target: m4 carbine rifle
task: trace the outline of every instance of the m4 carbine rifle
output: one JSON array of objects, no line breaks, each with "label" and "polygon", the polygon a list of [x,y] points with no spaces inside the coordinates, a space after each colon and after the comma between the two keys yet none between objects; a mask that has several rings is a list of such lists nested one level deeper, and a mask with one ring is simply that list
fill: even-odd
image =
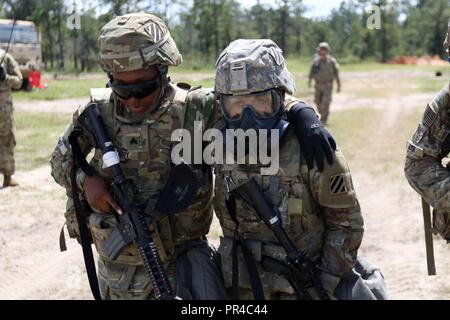
[{"label": "m4 carbine rifle", "polygon": [[[273,270],[278,269],[282,273],[292,286],[298,298],[308,300],[316,299],[329,300],[330,298],[324,289],[318,277],[319,271],[315,264],[304,251],[299,250],[290,239],[284,229],[277,213],[266,199],[264,195],[253,177],[247,181],[230,189],[231,194],[237,194],[248,204],[252,207],[258,216],[268,227],[273,233],[280,244],[286,251],[286,268],[279,267],[280,261],[267,257],[262,262],[265,267]],[[233,182],[228,180],[229,184]]]}]

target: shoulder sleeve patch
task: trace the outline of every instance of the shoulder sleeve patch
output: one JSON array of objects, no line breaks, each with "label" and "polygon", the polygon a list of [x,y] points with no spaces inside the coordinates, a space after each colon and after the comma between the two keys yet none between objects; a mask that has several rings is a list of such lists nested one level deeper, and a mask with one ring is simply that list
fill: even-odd
[{"label": "shoulder sleeve patch", "polygon": [[347,187],[345,181],[345,174],[341,174],[339,175],[335,175],[330,177],[330,181],[329,184],[330,190],[329,190],[331,194],[340,194],[348,192]]},{"label": "shoulder sleeve patch", "polygon": [[357,205],[357,199],[349,169],[342,152],[339,150],[335,152],[335,163],[331,166],[326,164],[323,172],[319,174],[319,181],[317,193],[319,205],[330,208],[348,208]]}]

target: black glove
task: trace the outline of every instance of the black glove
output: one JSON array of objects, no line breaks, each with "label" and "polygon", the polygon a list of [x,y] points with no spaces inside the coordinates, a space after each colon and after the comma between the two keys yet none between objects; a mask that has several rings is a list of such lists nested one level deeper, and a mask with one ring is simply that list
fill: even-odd
[{"label": "black glove", "polygon": [[0,66],[0,82],[4,81],[6,77],[6,75],[3,67]]},{"label": "black glove", "polygon": [[298,103],[292,107],[290,114],[290,118],[293,119],[296,134],[299,141],[307,162],[308,168],[312,169],[314,165],[313,161],[316,160],[317,165],[319,172],[322,172],[324,168],[324,155],[331,166],[334,162],[334,152],[336,149],[336,143],[334,139],[318,118],[314,110],[309,107],[305,107],[305,104]]}]

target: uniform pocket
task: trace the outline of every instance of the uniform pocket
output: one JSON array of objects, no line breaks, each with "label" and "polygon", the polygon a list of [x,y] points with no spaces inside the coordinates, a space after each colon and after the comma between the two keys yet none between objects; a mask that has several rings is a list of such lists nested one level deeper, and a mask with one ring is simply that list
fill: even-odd
[{"label": "uniform pocket", "polygon": [[118,299],[122,300],[127,299],[148,299],[152,291],[152,287],[148,277],[143,266],[129,265],[128,264],[114,263],[106,261],[99,261],[99,280],[104,294],[110,299]]},{"label": "uniform pocket", "polygon": [[79,243],[80,241],[80,235],[79,228],[74,207],[70,207],[64,214],[67,228],[68,232],[70,238],[76,238]]},{"label": "uniform pocket", "polygon": [[[105,251],[105,242],[113,231],[116,229],[117,223],[114,217],[96,213],[92,213],[89,217],[89,225],[93,241],[96,247],[98,253],[103,259],[107,261],[111,261]],[[123,248],[121,253],[114,262],[134,265],[138,265],[142,264],[140,257],[137,250],[137,246],[133,243],[131,243]]]}]

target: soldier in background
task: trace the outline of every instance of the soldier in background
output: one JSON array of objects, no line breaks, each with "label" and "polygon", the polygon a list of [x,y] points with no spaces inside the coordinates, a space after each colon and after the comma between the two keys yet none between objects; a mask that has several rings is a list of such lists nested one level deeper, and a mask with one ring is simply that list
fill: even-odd
[{"label": "soldier in background", "polygon": [[316,55],[310,69],[308,84],[309,88],[313,79],[315,83],[315,103],[321,116],[321,121],[326,124],[329,114],[329,110],[332,99],[333,81],[336,80],[337,84],[337,92],[340,92],[341,88],[341,83],[339,75],[339,65],[334,57],[330,56],[331,49],[328,43],[322,42],[318,46]]},{"label": "soldier in background", "polygon": [[[425,111],[416,131],[411,140],[407,144],[407,152],[405,166],[405,174],[407,179],[410,184],[423,198],[426,202],[433,207],[433,226],[434,232],[439,233],[445,240],[450,241],[450,175],[449,166],[445,167],[443,164],[443,159],[448,157],[450,150],[450,120],[449,116],[450,108],[450,84],[446,84],[444,87],[426,107]],[[450,39],[450,22],[449,20],[448,31],[444,43],[444,47],[447,53],[449,53]]]},{"label": "soldier in background", "polygon": [[14,112],[11,91],[13,89],[18,89],[21,87],[23,78],[18,64],[11,55],[0,49],[0,61],[2,61],[0,68],[0,172],[4,174],[3,187],[13,187],[19,185],[12,177],[15,171],[14,149],[16,145],[14,120],[13,111]]}]

